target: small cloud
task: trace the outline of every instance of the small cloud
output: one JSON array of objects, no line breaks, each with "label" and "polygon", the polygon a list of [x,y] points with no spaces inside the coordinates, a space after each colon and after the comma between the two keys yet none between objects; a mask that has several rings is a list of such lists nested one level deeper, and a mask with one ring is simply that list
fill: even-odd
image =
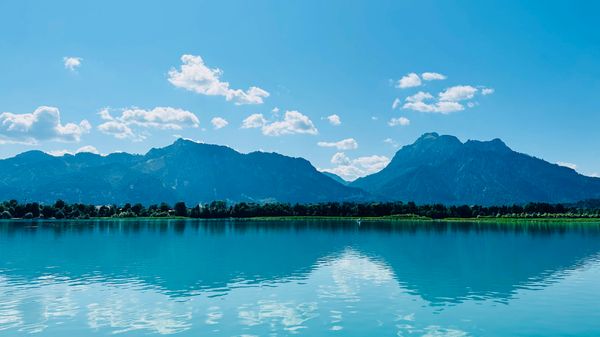
[{"label": "small cloud", "polygon": [[349,158],[344,152],[338,152],[332,156],[331,163],[338,166],[328,169],[324,169],[321,171],[330,172],[338,175],[346,180],[351,181],[379,171],[386,167],[389,163],[390,159],[384,156],[380,156],[376,155],[359,157],[354,159]]},{"label": "small cloud", "polygon": [[560,162],[560,161],[556,163],[557,165],[569,168],[573,170],[575,170],[577,169],[577,165],[573,163],[565,162]]},{"label": "small cloud", "polygon": [[415,73],[410,73],[400,78],[402,79],[398,80],[396,84],[396,88],[400,88],[405,89],[403,88],[417,87],[421,85],[421,80],[419,76]]},{"label": "small cloud", "polygon": [[440,101],[457,102],[464,100],[471,99],[474,97],[475,93],[477,93],[478,89],[472,86],[468,85],[459,85],[448,88],[439,94]]},{"label": "small cloud", "polygon": [[229,123],[228,121],[223,118],[219,117],[215,117],[211,119],[211,124],[213,125],[214,129],[220,129],[226,127]]},{"label": "small cloud", "polygon": [[389,122],[388,123],[389,126],[406,126],[410,125],[410,120],[407,118],[403,117],[400,117],[396,118],[391,118]]},{"label": "small cloud", "polygon": [[270,136],[276,136],[292,134],[309,134],[316,135],[318,131],[309,117],[297,111],[286,111],[283,120],[273,122],[266,124],[262,127],[262,134]]},{"label": "small cloud", "polygon": [[376,121],[380,118],[376,116],[372,116],[371,119],[371,120]]},{"label": "small cloud", "polygon": [[246,129],[251,128],[261,128],[262,135],[273,136],[277,136],[293,134],[309,134],[316,135],[318,131],[309,117],[297,111],[286,111],[282,120],[270,121],[265,118],[263,114],[253,114],[246,118],[242,123],[242,128]]},{"label": "small cloud", "polygon": [[398,143],[391,138],[387,138],[383,140],[383,142],[390,145],[395,148],[396,148],[400,145]]},{"label": "small cloud", "polygon": [[392,104],[392,109],[396,109],[401,104],[401,100],[399,98],[395,98]]},{"label": "small cloud", "polygon": [[433,99],[433,97],[430,93],[421,91],[419,91],[419,92],[411,96],[408,96],[405,100],[408,102],[421,102],[425,100]]},{"label": "small cloud", "polygon": [[425,72],[421,74],[423,80],[427,81],[438,80],[445,80],[447,77],[444,75],[439,73],[431,72]]},{"label": "small cloud", "polygon": [[230,88],[229,82],[222,81],[221,78],[223,71],[218,68],[209,68],[200,56],[186,54],[181,57],[182,64],[179,70],[173,68],[168,72],[169,78],[169,82],[175,86],[204,95],[213,96],[223,96],[228,101],[233,101],[236,105],[251,104],[262,104],[264,98],[269,97],[270,93],[256,86],[251,86],[246,90]]},{"label": "small cloud", "polygon": [[278,114],[280,110],[278,107],[275,107],[270,111],[274,114]]},{"label": "small cloud", "polygon": [[76,71],[76,69],[80,67],[83,60],[82,58],[78,57],[63,57],[63,61],[64,65],[65,68],[71,71]]},{"label": "small cloud", "polygon": [[481,90],[481,94],[485,96],[485,95],[489,95],[494,93],[495,91],[495,89],[491,88],[484,88]]},{"label": "small cloud", "polygon": [[326,117],[330,124],[334,126],[339,126],[341,123],[341,119],[337,114],[333,114],[331,115]]},{"label": "small cloud", "polygon": [[408,109],[417,111],[422,112],[429,112],[446,114],[457,111],[464,110],[464,106],[462,104],[455,102],[440,101],[436,102],[424,102],[426,101],[430,101],[434,99],[434,96],[427,92],[419,92],[415,94],[406,98],[406,102],[403,106],[404,109]]},{"label": "small cloud", "polygon": [[317,145],[321,147],[334,147],[338,149],[339,150],[349,150],[356,149],[358,148],[358,144],[356,140],[352,138],[346,138],[348,139],[344,139],[337,142],[318,142]]},{"label": "small cloud", "polygon": [[256,113],[249,116],[243,120],[241,128],[247,129],[252,128],[259,128],[264,126],[267,122],[268,121],[264,118],[263,114]]}]

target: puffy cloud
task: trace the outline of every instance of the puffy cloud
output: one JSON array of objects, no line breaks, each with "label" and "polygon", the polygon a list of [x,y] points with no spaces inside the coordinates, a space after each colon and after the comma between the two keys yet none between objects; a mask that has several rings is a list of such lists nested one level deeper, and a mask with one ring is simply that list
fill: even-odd
[{"label": "puffy cloud", "polygon": [[348,139],[344,139],[337,142],[318,142],[317,145],[321,147],[334,147],[338,149],[339,150],[349,150],[358,148],[358,144],[356,140],[352,138],[346,138]]},{"label": "puffy cloud", "polygon": [[136,140],[144,139],[145,137],[135,133],[132,127],[178,130],[188,127],[197,128],[200,123],[198,118],[194,113],[181,109],[169,107],[155,107],[154,109],[148,110],[137,108],[124,109],[119,117],[113,117],[110,113],[108,109],[104,109],[99,112],[100,117],[106,121],[97,128],[105,134],[110,134],[120,139],[130,138]]},{"label": "puffy cloud", "polygon": [[277,136],[291,134],[309,134],[316,135],[318,131],[309,117],[297,111],[286,111],[283,120],[269,123],[262,126],[262,134],[270,136]]},{"label": "puffy cloud", "polygon": [[425,100],[432,99],[433,99],[433,97],[430,93],[421,91],[419,91],[419,92],[411,96],[408,96],[405,100],[408,102],[421,102]]},{"label": "puffy cloud", "polygon": [[267,91],[255,86],[251,86],[248,90],[234,89],[230,88],[230,84],[220,79],[223,74],[223,70],[216,68],[209,68],[200,56],[189,55],[187,54],[181,57],[182,64],[179,71],[173,67],[169,72],[169,82],[175,86],[204,95],[215,96],[223,96],[228,101],[233,101],[236,105],[249,104],[262,104],[264,99],[270,95]]},{"label": "puffy cloud", "polygon": [[63,57],[63,61],[64,65],[65,68],[71,71],[76,71],[76,69],[80,67],[83,59],[79,57]]},{"label": "puffy cloud", "polygon": [[556,163],[557,165],[569,168],[575,170],[577,169],[577,165],[573,163],[565,162],[560,162],[560,161]]},{"label": "puffy cloud", "polygon": [[263,114],[259,114],[257,113],[249,116],[245,119],[243,120],[241,128],[260,128],[264,126],[267,122],[268,121],[264,118]]},{"label": "puffy cloud", "polygon": [[339,165],[349,165],[351,164],[351,160],[342,152],[337,152],[332,156],[331,160],[330,160],[332,164]]},{"label": "puffy cloud", "polygon": [[57,150],[48,152],[48,154],[52,155],[53,156],[62,156],[66,154],[88,153],[99,154],[101,153],[95,148],[96,147],[90,145],[86,145],[86,146],[81,147],[74,151],[64,150]]},{"label": "puffy cloud", "polygon": [[441,101],[456,102],[464,100],[472,99],[476,93],[477,93],[478,89],[472,86],[468,85],[459,85],[448,88],[439,94],[439,100]]},{"label": "puffy cloud", "polygon": [[403,106],[404,109],[409,109],[422,112],[427,112],[447,114],[453,112],[457,111],[464,110],[464,106],[457,102],[444,101],[432,102],[425,102],[423,101],[433,100],[434,96],[427,92],[419,92],[415,94],[406,98],[406,102]]},{"label": "puffy cloud", "polygon": [[228,121],[223,118],[219,117],[215,117],[211,119],[211,124],[213,125],[214,129],[220,129],[228,125],[229,123]]},{"label": "puffy cloud", "polygon": [[401,104],[401,100],[399,98],[395,98],[392,104],[392,109],[396,109]]},{"label": "puffy cloud", "polygon": [[421,84],[421,80],[419,76],[415,73],[409,73],[401,78],[401,79],[397,81],[396,86],[398,88],[403,88],[401,89],[420,86]]},{"label": "puffy cloud", "polygon": [[418,111],[423,112],[430,112],[446,114],[453,112],[464,110],[464,106],[462,104],[455,102],[447,102],[443,101],[439,102],[430,104],[423,102],[407,103],[403,106],[405,109],[409,109]]},{"label": "puffy cloud", "polygon": [[425,72],[421,74],[422,79],[426,81],[439,80],[445,80],[447,77],[444,75],[439,73],[431,72]]},{"label": "puffy cloud", "polygon": [[340,125],[341,123],[341,119],[337,114],[333,114],[331,115],[326,117],[330,124],[336,126]]},{"label": "puffy cloud", "polygon": [[131,128],[124,123],[118,121],[112,120],[113,121],[108,121],[98,126],[98,130],[99,130],[103,133],[111,135],[119,139],[125,139],[127,138],[135,140],[142,140],[146,138],[140,135],[136,135]]},{"label": "puffy cloud", "polygon": [[388,123],[389,126],[406,126],[410,125],[410,121],[408,118],[402,117],[398,117],[400,118],[391,118],[389,122]]},{"label": "puffy cloud", "polygon": [[33,144],[41,140],[52,140],[68,142],[76,142],[80,141],[82,135],[89,132],[91,128],[90,123],[86,120],[82,120],[79,124],[71,123],[62,124],[59,109],[55,107],[39,106],[33,113],[17,114],[6,112],[0,113],[0,143],[24,143]]},{"label": "puffy cloud", "polygon": [[481,93],[481,94],[485,96],[485,95],[489,95],[494,93],[495,91],[495,89],[491,88],[482,88]]},{"label": "puffy cloud", "polygon": [[334,173],[340,176],[346,180],[351,181],[356,179],[379,171],[386,167],[390,161],[389,157],[375,155],[360,157],[353,159],[349,158],[342,152],[337,152],[331,159],[331,163],[338,166],[330,169],[324,169],[323,171]]},{"label": "puffy cloud", "polygon": [[276,136],[292,134],[311,134],[316,135],[318,131],[309,117],[297,111],[286,111],[282,120],[270,121],[265,118],[263,114],[252,114],[243,120],[241,128],[261,128],[262,134],[270,136]]}]

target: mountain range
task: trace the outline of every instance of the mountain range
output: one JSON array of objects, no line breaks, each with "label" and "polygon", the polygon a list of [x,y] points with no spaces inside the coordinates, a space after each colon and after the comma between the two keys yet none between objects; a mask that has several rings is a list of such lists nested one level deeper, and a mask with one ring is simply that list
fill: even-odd
[{"label": "mountain range", "polygon": [[218,200],[256,202],[280,201],[284,202],[367,201],[392,200],[426,203],[499,205],[532,202],[570,202],[600,197],[600,179],[584,176],[571,169],[513,151],[500,140],[463,142],[452,136],[426,133],[414,143],[400,148],[386,169],[349,183],[334,174],[318,172],[306,159],[289,157],[274,153],[255,152],[243,154],[224,146],[205,144],[179,139],[169,146],[152,149],[144,155],[117,153],[104,156],[88,153],[80,153],[73,155],[53,156],[40,151],[28,151],[11,158],[0,160],[0,200],[17,199],[21,201],[53,202],[58,199],[95,204],[152,203],[184,201],[189,204]]},{"label": "mountain range", "polygon": [[569,202],[600,197],[600,178],[584,176],[572,169],[547,162],[541,159],[513,151],[502,140],[480,141],[470,140],[464,143],[454,136],[427,133],[421,136],[415,143],[403,147],[395,155],[387,167],[376,173],[352,182],[349,186],[360,188],[371,193],[378,199],[393,200],[410,200],[421,203],[468,204],[497,205],[532,202]]}]

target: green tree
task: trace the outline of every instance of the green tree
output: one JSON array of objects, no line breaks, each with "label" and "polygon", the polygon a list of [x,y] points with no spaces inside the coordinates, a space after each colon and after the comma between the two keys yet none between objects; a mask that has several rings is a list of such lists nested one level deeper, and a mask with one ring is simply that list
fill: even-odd
[{"label": "green tree", "polygon": [[175,204],[174,206],[175,216],[179,216],[184,217],[188,216],[187,211],[187,207],[185,203],[186,202],[181,201],[176,203]]}]

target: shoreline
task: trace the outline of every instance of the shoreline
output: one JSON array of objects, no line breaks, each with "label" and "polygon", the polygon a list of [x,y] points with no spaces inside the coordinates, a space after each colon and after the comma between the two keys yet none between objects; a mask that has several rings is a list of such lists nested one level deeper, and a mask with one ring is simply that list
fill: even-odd
[{"label": "shoreline", "polygon": [[489,217],[467,218],[448,218],[436,219],[418,216],[392,216],[370,217],[359,217],[351,216],[347,217],[331,216],[294,216],[238,217],[208,218],[202,218],[180,217],[170,216],[172,217],[128,217],[122,218],[114,217],[97,217],[85,219],[46,219],[42,218],[24,219],[20,218],[8,219],[0,219],[0,223],[18,222],[25,223],[34,223],[38,222],[42,223],[73,222],[117,222],[140,221],[157,221],[172,220],[195,221],[229,221],[252,222],[287,221],[349,221],[372,222],[461,222],[479,223],[481,222],[490,223],[518,223],[541,222],[565,222],[570,223],[593,222],[600,223],[600,217]]}]

